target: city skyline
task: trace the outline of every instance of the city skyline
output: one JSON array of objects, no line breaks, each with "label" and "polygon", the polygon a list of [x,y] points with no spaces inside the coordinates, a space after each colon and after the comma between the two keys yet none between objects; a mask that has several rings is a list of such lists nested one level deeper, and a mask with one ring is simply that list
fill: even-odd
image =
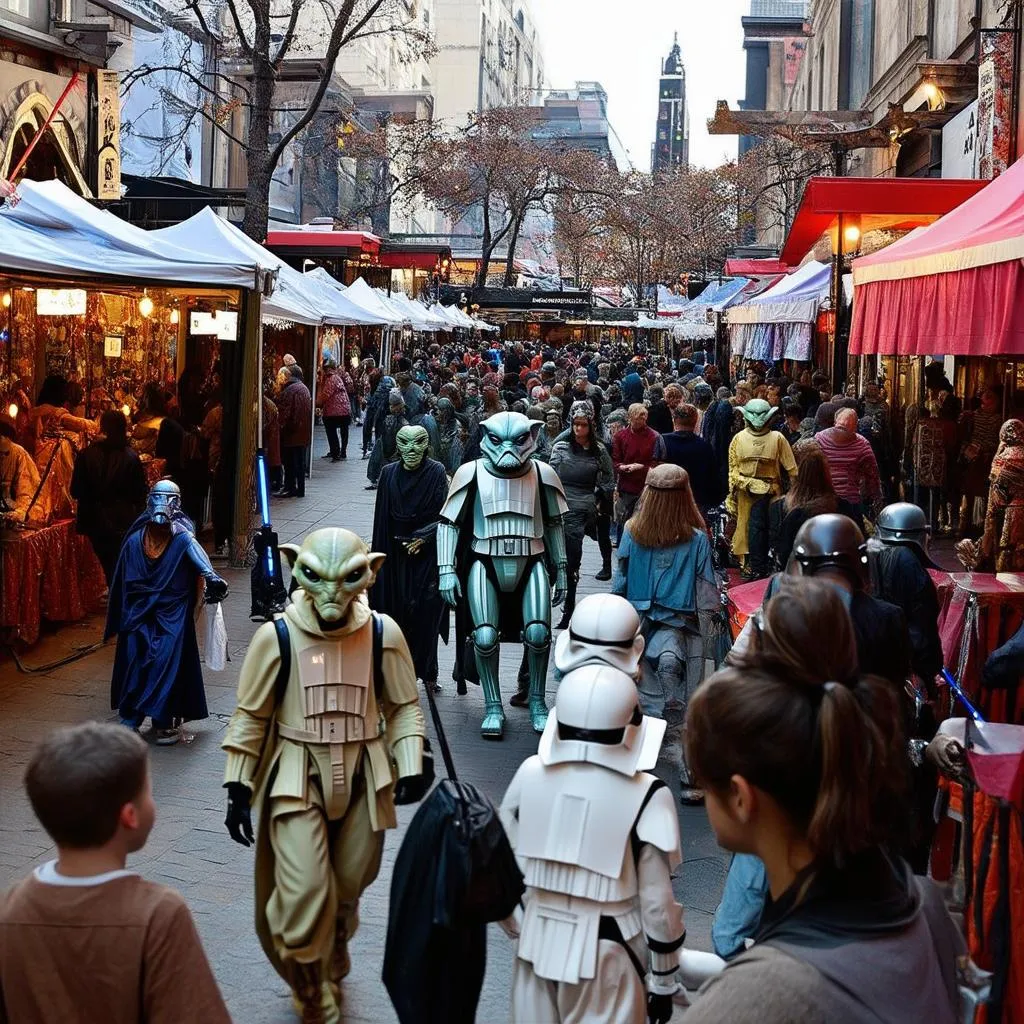
[{"label": "city skyline", "polygon": [[530,7],[540,31],[545,59],[547,89],[569,88],[577,81],[599,81],[609,96],[609,120],[636,169],[649,170],[658,106],[658,84],[662,62],[672,46],[673,33],[678,32],[686,74],[690,125],[690,162],[695,167],[716,166],[736,156],[736,139],[709,136],[705,128],[718,99],[727,99],[733,108],[745,92],[745,71],[741,17],[748,13],[750,0],[720,0],[711,10],[694,0],[639,0],[636,18],[622,19],[620,6],[608,0],[531,0]]}]

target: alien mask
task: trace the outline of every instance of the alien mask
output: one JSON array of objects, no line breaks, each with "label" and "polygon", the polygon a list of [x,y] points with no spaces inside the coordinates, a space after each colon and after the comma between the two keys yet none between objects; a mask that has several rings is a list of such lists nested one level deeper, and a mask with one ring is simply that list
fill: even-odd
[{"label": "alien mask", "polygon": [[165,525],[169,523],[180,513],[181,505],[181,491],[177,484],[167,478],[156,482],[150,490],[147,501],[147,509],[151,522],[158,525]]},{"label": "alien mask", "polygon": [[396,436],[397,450],[403,466],[408,471],[413,471],[419,468],[425,458],[429,444],[429,436],[427,431],[424,427],[415,425],[401,427]]},{"label": "alien mask", "polygon": [[537,436],[542,427],[542,422],[532,421],[520,413],[508,412],[499,412],[481,422],[481,450],[495,472],[500,475],[515,475],[525,466],[536,449]]},{"label": "alien mask", "polygon": [[289,544],[281,545],[281,550],[288,559],[292,569],[293,581],[309,594],[321,622],[328,624],[339,624],[346,618],[351,603],[372,585],[385,558],[384,554],[370,552],[363,540],[352,532],[338,528],[325,528],[313,532],[306,536],[300,546]]}]

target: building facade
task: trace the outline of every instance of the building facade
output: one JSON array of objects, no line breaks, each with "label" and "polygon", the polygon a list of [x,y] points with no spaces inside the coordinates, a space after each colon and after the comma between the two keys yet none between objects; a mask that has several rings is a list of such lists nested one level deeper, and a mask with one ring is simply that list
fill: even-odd
[{"label": "building facade", "polygon": [[626,170],[628,159],[623,146],[608,119],[608,95],[599,82],[579,82],[571,89],[546,91],[542,106],[538,109],[539,122],[533,137],[538,140],[564,143],[571,148],[586,150],[610,162],[620,170]]},{"label": "building facade", "polygon": [[686,171],[689,165],[689,118],[686,95],[686,78],[677,33],[667,60],[663,61],[659,86],[659,104],[655,139],[652,152],[652,169],[655,173]]},{"label": "building facade", "polygon": [[539,102],[545,84],[542,45],[527,0],[434,0],[434,35],[436,51],[431,63],[435,118],[456,125],[463,123],[469,114],[497,107],[534,105]]}]

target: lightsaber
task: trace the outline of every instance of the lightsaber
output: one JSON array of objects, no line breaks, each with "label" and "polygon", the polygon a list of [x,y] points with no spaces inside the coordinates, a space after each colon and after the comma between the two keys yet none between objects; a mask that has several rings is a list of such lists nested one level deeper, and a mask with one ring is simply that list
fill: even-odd
[{"label": "lightsaber", "polygon": [[959,700],[973,720],[980,723],[984,723],[985,719],[978,709],[972,703],[949,670],[944,667],[940,669],[940,674],[944,681],[949,687],[955,697]]},{"label": "lightsaber", "polygon": [[[271,523],[269,501],[268,469],[266,463],[265,451],[261,447],[257,452],[257,490],[260,508],[261,524],[262,528],[266,530],[271,529]],[[273,580],[275,573],[273,549],[268,545],[265,553],[269,578]]]},{"label": "lightsaber", "polygon": [[277,534],[273,531],[270,513],[268,473],[265,451],[261,446],[256,453],[256,489],[261,525],[254,539],[257,561],[252,570],[251,589],[252,602],[250,615],[252,619],[270,620],[286,606],[288,596],[284,585]]}]

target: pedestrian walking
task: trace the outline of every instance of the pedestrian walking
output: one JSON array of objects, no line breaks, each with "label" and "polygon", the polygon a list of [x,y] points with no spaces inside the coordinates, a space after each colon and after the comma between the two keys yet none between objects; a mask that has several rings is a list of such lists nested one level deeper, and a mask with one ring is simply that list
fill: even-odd
[{"label": "pedestrian walking", "polygon": [[652,468],[636,511],[626,524],[618,547],[617,568],[611,592],[627,599],[640,614],[645,647],[639,683],[640,703],[644,712],[669,722],[666,746],[679,762],[683,800],[694,801],[701,799],[682,755],[681,739],[688,703],[704,676],[704,641],[699,617],[719,610],[720,599],[706,527],[693,498],[686,471],[672,464]]},{"label": "pedestrian walking", "polygon": [[673,431],[663,435],[666,450],[665,461],[686,470],[697,506],[705,518],[710,509],[720,504],[725,498],[725,490],[714,451],[709,443],[697,434],[698,412],[694,406],[686,403],[676,405],[672,410]]},{"label": "pedestrian walking", "polygon": [[148,490],[144,471],[139,456],[128,446],[126,417],[119,409],[103,412],[100,422],[101,437],[76,457],[71,482],[71,494],[77,503],[77,533],[87,536],[102,567],[108,588],[111,584],[122,543],[129,529],[145,507]]},{"label": "pedestrian walking", "polygon": [[278,413],[284,471],[284,487],[280,497],[305,497],[305,488],[307,451],[312,439],[312,401],[310,393],[303,381],[301,368],[294,364],[288,370],[289,376],[278,397]]},{"label": "pedestrian walking", "polygon": [[323,362],[324,375],[318,394],[318,403],[321,410],[329,447],[329,451],[323,458],[336,462],[346,459],[352,408],[350,396],[351,379],[347,373],[340,369],[334,358],[325,358]]},{"label": "pedestrian walking", "polygon": [[801,526],[809,519],[817,515],[837,513],[839,502],[832,481],[829,465],[821,449],[813,438],[796,442],[792,450],[796,466],[796,475],[788,492],[774,500],[769,509],[769,541],[776,571],[784,571],[788,565],[795,537]]},{"label": "pedestrian walking", "polygon": [[638,402],[631,405],[628,410],[628,428],[617,432],[612,442],[612,458],[617,477],[618,504],[616,510],[616,520],[621,524],[630,518],[643,490],[649,470],[665,459],[665,445],[662,436],[647,425],[648,413],[646,406]]},{"label": "pedestrian walking", "polygon": [[876,457],[869,441],[858,433],[858,418],[855,410],[842,408],[835,415],[835,425],[824,429],[815,434],[815,440],[828,461],[834,486],[840,502],[839,511],[853,519],[863,532],[865,511],[880,510],[882,501],[881,481]]},{"label": "pedestrian walking", "polygon": [[21,1024],[101,1020],[108,1024],[171,1024],[178,1021],[231,1024],[186,903],[176,890],[148,881],[126,867],[127,856],[143,849],[156,818],[146,745],[139,737],[115,725],[90,722],[53,731],[34,749],[23,780],[34,814],[57,848],[57,854],[0,897],[0,1019]]}]

